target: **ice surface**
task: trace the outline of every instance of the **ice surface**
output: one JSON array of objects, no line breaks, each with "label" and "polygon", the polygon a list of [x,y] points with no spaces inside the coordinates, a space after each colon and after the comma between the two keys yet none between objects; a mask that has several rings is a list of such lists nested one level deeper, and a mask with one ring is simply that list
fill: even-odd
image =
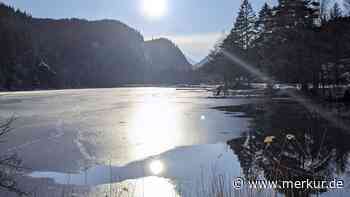
[{"label": "ice surface", "polygon": [[245,119],[232,117],[222,112],[210,108],[213,107],[240,104],[250,101],[246,99],[207,99],[211,92],[187,89],[178,91],[174,88],[117,88],[115,89],[93,89],[4,93],[0,94],[0,118],[4,119],[13,115],[18,118],[13,125],[14,130],[7,138],[8,142],[2,145],[4,150],[11,152],[16,152],[23,158],[24,164],[34,170],[43,171],[73,172],[78,171],[86,165],[93,165],[97,163],[105,163],[110,161],[115,165],[121,165],[162,153],[180,146],[200,144],[209,144],[226,141],[238,135],[246,129],[248,123]]}]

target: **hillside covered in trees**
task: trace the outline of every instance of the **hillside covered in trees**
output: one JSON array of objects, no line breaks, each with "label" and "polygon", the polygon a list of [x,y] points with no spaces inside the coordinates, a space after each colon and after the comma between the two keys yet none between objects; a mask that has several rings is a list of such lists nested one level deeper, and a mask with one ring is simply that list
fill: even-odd
[{"label": "hillside covered in trees", "polygon": [[320,93],[319,88],[349,84],[350,76],[350,1],[344,0],[344,6],[340,6],[336,1],[328,0],[315,1],[311,0],[279,0],[276,5],[265,4],[260,11],[256,14],[248,0],[243,0],[231,32],[221,41],[217,45],[211,53],[207,62],[199,69],[204,73],[212,75],[212,79],[217,79],[233,86],[242,83],[258,82],[277,83],[294,83],[306,92]]},{"label": "hillside covered in trees", "polygon": [[[0,90],[20,90],[43,89],[111,87],[127,84],[162,83],[183,83],[189,81],[190,65],[180,50],[170,40],[165,40],[157,45],[157,41],[145,42],[143,36],[137,31],[118,21],[112,20],[90,21],[78,19],[64,19],[60,20],[46,19],[36,19],[25,13],[0,3]],[[167,61],[157,59],[157,51],[166,52]],[[171,74],[171,78],[165,77]]]}]

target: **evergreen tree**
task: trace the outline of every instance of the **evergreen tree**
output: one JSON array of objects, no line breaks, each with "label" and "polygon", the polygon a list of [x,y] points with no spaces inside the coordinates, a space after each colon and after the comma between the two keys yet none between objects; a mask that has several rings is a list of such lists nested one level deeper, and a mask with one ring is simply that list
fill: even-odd
[{"label": "evergreen tree", "polygon": [[306,28],[311,26],[315,24],[315,20],[319,18],[319,3],[309,0],[279,0],[279,4],[274,10],[276,14],[275,15],[275,23],[277,27],[285,29],[302,28]]},{"label": "evergreen tree", "polygon": [[255,49],[255,56],[256,62],[255,62],[259,70],[265,73],[270,73],[268,70],[270,63],[263,60],[267,60],[267,58],[264,58],[267,53],[269,45],[266,43],[269,43],[271,39],[272,18],[272,10],[270,6],[266,3],[265,3],[259,12],[258,21],[257,19],[256,26],[257,34],[257,38],[254,43]]},{"label": "evergreen tree", "polygon": [[257,19],[256,25],[256,29],[259,36],[258,37],[262,36],[264,34],[268,32],[270,25],[271,27],[271,22],[272,10],[268,4],[266,3],[265,3],[262,8],[259,12],[258,21]]},{"label": "evergreen tree", "polygon": [[243,0],[242,4],[235,22],[234,26],[229,34],[216,49],[212,52],[210,56],[212,60],[205,66],[210,67],[214,66],[216,71],[224,80],[226,85],[234,80],[249,79],[249,73],[241,67],[237,65],[224,55],[223,50],[240,58],[244,59],[248,58],[248,51],[253,48],[253,42],[256,38],[256,17],[251,5],[248,0]]},{"label": "evergreen tree", "polygon": [[247,0],[243,0],[242,4],[239,11],[236,21],[232,30],[231,33],[235,35],[234,38],[237,39],[232,42],[237,44],[243,49],[247,49],[252,47],[252,42],[253,44],[254,39],[256,39],[256,31],[255,27],[256,21],[256,16],[254,11],[249,1]]},{"label": "evergreen tree", "polygon": [[[258,69],[270,77],[270,79],[284,83],[291,83],[298,84],[303,90],[308,91],[311,83],[313,88],[311,93],[321,93],[316,90],[320,87],[326,87],[330,85],[339,85],[344,84],[344,73],[350,73],[349,53],[350,49],[350,35],[349,31],[350,17],[343,17],[340,7],[337,3],[330,9],[328,7],[330,0],[279,0],[279,4],[271,9],[266,3],[260,11],[253,30],[250,25],[253,20],[243,20],[252,17],[243,17],[246,16],[254,16],[252,9],[248,1],[243,1],[235,24],[229,35],[224,39],[218,51],[212,57],[211,65],[213,65],[214,70],[219,70],[225,77],[229,76],[229,80],[240,79],[252,79],[250,73],[225,56],[220,50],[224,50],[238,58],[257,66]],[[345,2],[350,2],[350,0],[345,0]]]},{"label": "evergreen tree", "polygon": [[319,19],[318,11],[319,7],[317,3],[309,1],[299,0],[279,0],[279,4],[272,10],[273,14],[270,21],[271,27],[271,34],[270,39],[263,41],[262,45],[265,47],[263,56],[264,60],[270,68],[265,68],[271,72],[267,74],[274,76],[278,80],[296,83],[306,84],[309,79],[307,75],[310,70],[308,66],[310,64],[308,55],[310,55],[309,48],[311,33],[316,26],[316,20]]}]

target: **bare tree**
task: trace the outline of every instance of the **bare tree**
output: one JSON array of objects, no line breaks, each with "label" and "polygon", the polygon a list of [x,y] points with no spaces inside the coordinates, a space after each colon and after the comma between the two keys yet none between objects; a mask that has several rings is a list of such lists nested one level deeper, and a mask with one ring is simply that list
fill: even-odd
[{"label": "bare tree", "polygon": [[327,21],[329,18],[329,8],[330,0],[320,0],[320,17],[322,22]]},{"label": "bare tree", "polygon": [[347,15],[350,15],[350,0],[343,0],[343,5],[345,10],[345,14]]},{"label": "bare tree", "polygon": [[342,10],[339,4],[336,2],[331,9],[330,14],[330,19],[336,19],[342,17],[343,13],[342,14]]},{"label": "bare tree", "polygon": [[[5,154],[0,156],[0,190],[4,190],[16,193],[21,196],[25,196],[26,194],[25,192],[21,191],[18,187],[15,179],[15,175],[22,169],[21,166],[21,161],[16,154]],[[11,124],[13,123],[14,119],[15,118],[12,118],[8,120],[3,122],[0,122],[0,138],[2,138],[11,131],[12,131]],[[1,144],[5,141],[0,141]]]}]

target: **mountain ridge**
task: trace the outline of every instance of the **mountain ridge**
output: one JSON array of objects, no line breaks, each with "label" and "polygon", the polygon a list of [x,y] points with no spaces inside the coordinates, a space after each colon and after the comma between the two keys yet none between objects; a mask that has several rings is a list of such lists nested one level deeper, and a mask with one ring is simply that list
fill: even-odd
[{"label": "mountain ridge", "polygon": [[153,69],[166,70],[178,70],[187,71],[191,70],[191,64],[188,62],[186,57],[180,49],[180,48],[175,45],[171,40],[161,37],[163,38],[154,39],[146,41],[145,42],[145,51],[147,59],[151,62],[152,66]]},{"label": "mountain ridge", "polygon": [[[108,19],[91,21],[83,19],[60,19],[34,18],[25,13],[0,3],[0,29],[5,30],[0,33],[0,51],[3,55],[0,59],[0,90],[20,90],[43,89],[116,87],[120,85],[134,83],[140,84],[149,83],[184,83],[191,79],[186,75],[188,63],[181,50],[168,39],[162,38],[161,50],[153,48],[158,54],[153,52],[150,54],[148,46],[150,42],[145,41],[143,36],[139,31],[120,21]],[[169,61],[162,60],[163,55],[158,55],[165,51],[169,51],[167,55]],[[151,63],[150,59],[158,64]]]}]

